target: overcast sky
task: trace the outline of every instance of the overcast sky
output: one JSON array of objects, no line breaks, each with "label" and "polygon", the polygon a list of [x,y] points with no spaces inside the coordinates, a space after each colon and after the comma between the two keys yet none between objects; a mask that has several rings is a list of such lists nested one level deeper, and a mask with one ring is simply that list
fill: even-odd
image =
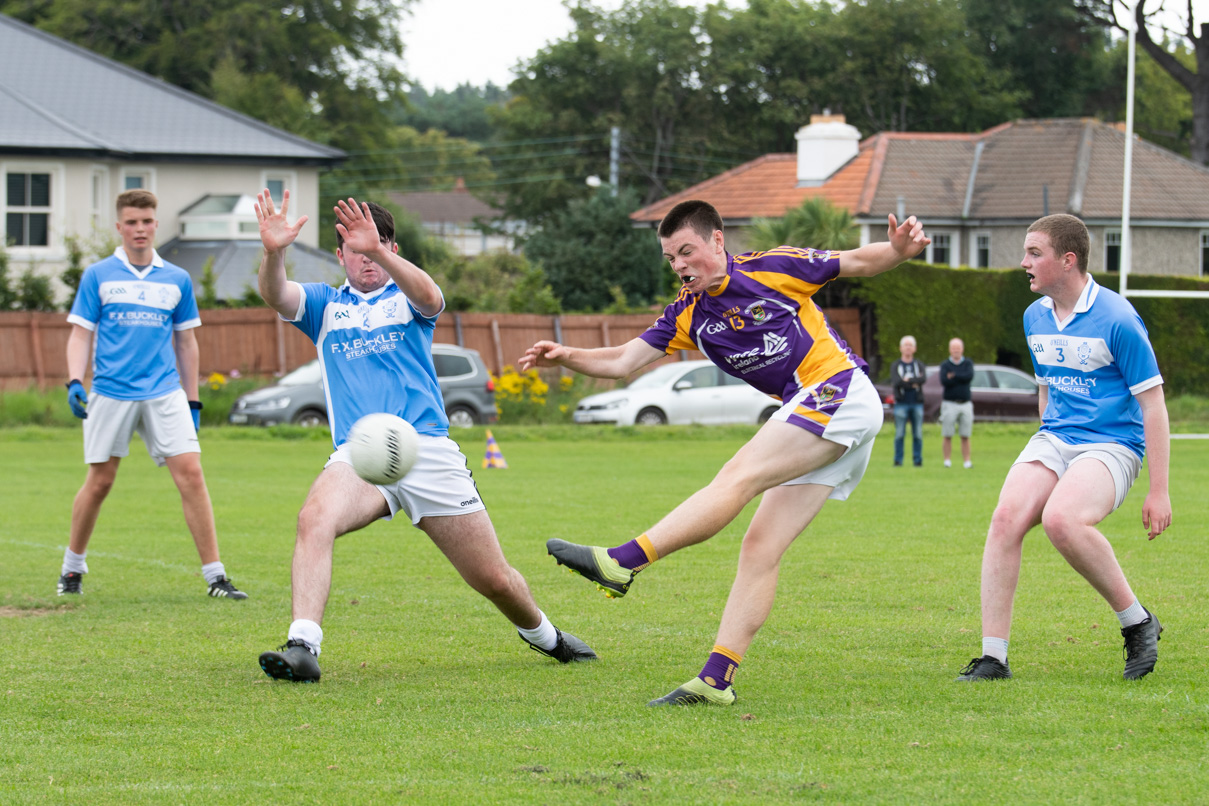
[{"label": "overcast sky", "polygon": [[[406,74],[430,91],[438,87],[450,91],[463,82],[483,87],[488,81],[505,87],[512,79],[511,69],[519,60],[531,58],[543,46],[568,34],[572,27],[570,18],[559,0],[418,0],[402,26]],[[619,9],[622,0],[596,0],[596,5],[607,10]],[[693,0],[679,0],[682,5],[705,5]]]},{"label": "overcast sky", "polygon": [[[559,0],[418,0],[403,25],[406,73],[429,91],[437,87],[450,90],[463,83],[482,86],[489,82],[505,87],[512,78],[511,68],[520,60],[532,57],[543,45],[563,37],[571,31],[571,19]],[[1209,0],[1191,0],[1196,20],[1209,22]],[[1181,16],[1188,0],[1164,0],[1166,7]],[[609,11],[620,7],[622,0],[595,0],[597,5]],[[705,5],[704,0],[678,0],[684,5]],[[1150,0],[1148,7],[1158,8],[1160,3]],[[733,0],[731,6],[744,5]]]}]

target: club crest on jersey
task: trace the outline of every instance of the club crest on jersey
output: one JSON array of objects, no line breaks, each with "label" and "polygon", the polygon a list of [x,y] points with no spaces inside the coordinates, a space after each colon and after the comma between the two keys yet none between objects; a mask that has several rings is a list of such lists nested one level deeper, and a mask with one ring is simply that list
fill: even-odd
[{"label": "club crest on jersey", "polygon": [[383,309],[387,318],[392,319],[394,318],[397,308],[397,301],[392,299],[384,303]]},{"label": "club crest on jersey", "polygon": [[1091,354],[1091,348],[1088,342],[1084,341],[1077,349],[1077,355],[1081,366],[1087,366],[1089,362],[1089,358]]},{"label": "club crest on jersey", "polygon": [[841,392],[840,388],[830,383],[826,383],[810,393],[815,401],[817,406],[822,406],[833,401],[837,395]]},{"label": "club crest on jersey", "polygon": [[751,317],[752,321],[757,324],[762,324],[770,317],[761,304],[757,302],[750,305],[743,312]]},{"label": "club crest on jersey", "polygon": [[161,287],[159,291],[160,299],[161,304],[167,305],[170,301],[170,293],[168,289]]}]

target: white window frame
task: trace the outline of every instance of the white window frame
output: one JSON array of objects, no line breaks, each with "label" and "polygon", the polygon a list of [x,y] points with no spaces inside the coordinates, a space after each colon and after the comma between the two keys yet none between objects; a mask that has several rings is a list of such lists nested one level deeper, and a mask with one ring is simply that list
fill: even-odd
[{"label": "white window frame", "polygon": [[[1121,233],[1121,229],[1104,229],[1104,242],[1102,255],[1103,261],[1102,265],[1104,274],[1109,272],[1108,249],[1114,245],[1119,250],[1122,248]],[[1123,256],[1119,251],[1117,274],[1121,270],[1120,261]]]},{"label": "white window frame", "polygon": [[1200,267],[1199,276],[1204,277],[1209,271],[1209,265],[1206,265],[1205,256],[1206,249],[1209,249],[1209,230],[1201,230],[1199,236],[1199,250],[1198,255]]},{"label": "white window frame", "polygon": [[[968,265],[977,268],[990,268],[991,243],[991,231],[976,231],[971,233]],[[987,266],[982,267],[978,265],[979,240],[985,238],[987,243]]]},{"label": "white window frame", "polygon": [[[11,257],[22,259],[57,259],[62,251],[62,233],[64,229],[66,212],[65,199],[65,167],[63,163],[27,161],[0,162],[0,175],[4,183],[4,191],[0,199],[0,222],[4,222],[5,227],[0,229],[0,240],[5,244]],[[50,205],[46,207],[9,207],[7,195],[7,178],[10,173],[23,174],[48,174],[50,178]],[[44,212],[48,214],[48,232],[46,245],[8,246],[7,217],[8,212]]]},{"label": "white window frame", "polygon": [[107,211],[112,207],[114,200],[109,191],[109,170],[105,165],[93,164],[90,169],[91,217],[91,224],[94,230],[98,232],[106,228],[112,221]]},{"label": "white window frame", "polygon": [[142,166],[133,165],[122,167],[119,180],[119,194],[129,189],[126,185],[128,177],[135,176],[140,176],[144,178],[144,183],[141,189],[154,193],[156,192],[156,168],[149,166]]},{"label": "white window frame", "polygon": [[[283,185],[283,190],[289,190],[292,196],[296,196],[298,184],[297,172],[289,171],[271,171],[267,170],[261,172],[260,183],[256,193],[268,188],[269,181],[280,181]],[[280,204],[282,199],[274,197],[274,202]]]},{"label": "white window frame", "polygon": [[959,240],[956,232],[949,230],[941,230],[930,233],[929,234],[933,242],[928,245],[926,251],[926,262],[931,263],[935,263],[934,256],[934,248],[937,236],[947,236],[949,241],[948,249],[949,253],[948,261],[944,264],[937,264],[953,267],[959,264],[954,261],[958,260],[959,248]]}]

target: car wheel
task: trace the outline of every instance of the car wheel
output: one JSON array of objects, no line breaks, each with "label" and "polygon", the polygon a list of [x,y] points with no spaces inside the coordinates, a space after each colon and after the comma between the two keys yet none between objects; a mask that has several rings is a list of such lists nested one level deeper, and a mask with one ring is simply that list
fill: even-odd
[{"label": "car wheel", "polygon": [[293,424],[308,428],[317,427],[327,427],[329,423],[325,413],[315,409],[307,409],[297,413],[293,419]]},{"label": "car wheel", "polygon": [[774,406],[769,406],[760,413],[757,422],[761,424],[765,423],[778,411],[778,407]]},{"label": "car wheel", "polygon": [[649,407],[641,410],[635,418],[635,425],[650,426],[664,425],[668,422],[665,415],[660,409],[653,407]]},{"label": "car wheel", "polygon": [[448,410],[447,415],[449,420],[450,426],[458,428],[468,428],[477,424],[478,419],[474,411],[465,406],[457,405]]}]

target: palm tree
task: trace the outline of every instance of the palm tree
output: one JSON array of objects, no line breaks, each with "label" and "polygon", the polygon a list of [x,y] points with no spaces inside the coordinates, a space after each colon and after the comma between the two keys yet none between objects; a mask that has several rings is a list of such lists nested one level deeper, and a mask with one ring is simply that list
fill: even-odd
[{"label": "palm tree", "polygon": [[848,210],[835,206],[820,195],[808,199],[799,206],[790,210],[780,219],[756,219],[753,223],[747,242],[749,248],[759,251],[785,245],[832,250],[852,249],[859,244],[859,230]]}]

